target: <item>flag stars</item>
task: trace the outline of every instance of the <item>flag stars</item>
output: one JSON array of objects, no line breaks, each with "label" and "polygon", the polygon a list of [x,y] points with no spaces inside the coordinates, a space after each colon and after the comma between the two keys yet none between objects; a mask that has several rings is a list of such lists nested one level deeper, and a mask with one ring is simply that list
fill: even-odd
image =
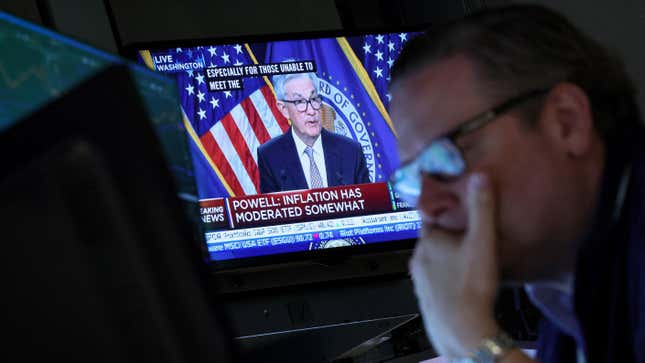
[{"label": "flag stars", "polygon": [[208,102],[212,105],[212,109],[215,109],[216,107],[220,107],[219,104],[219,99],[216,99],[212,96],[210,101]]},{"label": "flag stars", "polygon": [[341,83],[338,81],[336,81],[336,85],[339,85]]},{"label": "flag stars", "polygon": [[366,113],[364,111],[362,114],[363,117],[366,117]]},{"label": "flag stars", "polygon": [[395,49],[395,45],[391,40],[388,44],[388,47],[389,51],[394,51]]},{"label": "flag stars", "polygon": [[188,95],[190,95],[194,94],[194,88],[192,84],[189,84],[185,89],[188,93]]},{"label": "flag stars", "polygon": [[376,51],[375,55],[378,61],[382,61],[383,59],[383,53],[379,50],[381,49],[377,49],[377,53]]},{"label": "flag stars", "polygon": [[232,93],[229,91],[224,91],[225,96],[226,98],[230,98],[232,97]]},{"label": "flag stars", "polygon": [[187,73],[189,77],[193,77],[194,72],[191,68],[190,70],[187,70]]},{"label": "flag stars", "polygon": [[394,60],[390,57],[388,57],[387,63],[390,68],[393,66]]},{"label": "flag stars", "polygon": [[239,66],[243,65],[243,64],[238,58],[234,64],[235,66]]},{"label": "flag stars", "polygon": [[236,44],[234,47],[235,51],[236,49],[236,54],[241,54],[242,52],[242,46],[240,44]]},{"label": "flag stars", "polygon": [[200,89],[197,94],[197,96],[199,103],[204,102],[205,100],[205,95]]},{"label": "flag stars", "polygon": [[214,57],[216,54],[216,47],[211,46],[208,48],[208,52],[209,52],[211,57]]},{"label": "flag stars", "polygon": [[383,70],[379,67],[377,66],[373,71],[375,74],[377,78],[382,78],[383,76],[383,72],[382,74]]},{"label": "flag stars", "polygon": [[182,52],[182,48],[176,48],[176,53],[181,53]]},{"label": "flag stars", "polygon": [[347,86],[346,88],[345,86],[343,89],[344,92],[347,92],[348,90]]},{"label": "flag stars", "polygon": [[380,44],[384,43],[384,36],[380,34],[376,36],[377,43]]},{"label": "flag stars", "polygon": [[204,75],[200,73],[201,74],[199,74],[194,78],[198,81],[198,85],[201,84],[205,83],[204,80]]},{"label": "flag stars", "polygon": [[389,93],[387,93],[386,96],[388,100],[388,102],[390,102],[392,98],[391,94]]},{"label": "flag stars", "polygon": [[224,63],[227,64],[225,63],[230,63],[230,59],[229,59],[230,57],[225,51],[221,57],[222,58]]},{"label": "flag stars", "polygon": [[206,111],[200,108],[198,112],[197,112],[200,118],[200,120],[205,119],[206,117]]},{"label": "flag stars", "polygon": [[400,33],[399,36],[401,40],[401,42],[405,42],[407,39],[407,33]]},{"label": "flag stars", "polygon": [[364,52],[367,54],[367,53],[371,53],[371,45],[370,45],[367,43],[365,43],[363,47]]}]

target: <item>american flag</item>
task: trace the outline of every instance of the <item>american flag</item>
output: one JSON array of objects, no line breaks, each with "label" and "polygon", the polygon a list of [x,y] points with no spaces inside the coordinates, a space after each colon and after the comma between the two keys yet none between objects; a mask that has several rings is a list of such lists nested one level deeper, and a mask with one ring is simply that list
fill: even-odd
[{"label": "american flag", "polygon": [[363,36],[360,43],[355,41],[351,43],[357,54],[361,54],[362,62],[387,110],[388,108],[391,97],[388,90],[388,86],[390,81],[390,69],[400,54],[403,47],[408,41],[420,33],[407,33],[396,33],[367,35]]},{"label": "american flag", "polygon": [[[278,110],[275,103],[275,96],[272,89],[263,77],[244,78],[243,83],[244,89],[239,91],[208,91],[205,70],[190,70],[184,72],[178,79],[183,111],[198,137],[202,152],[217,175],[229,195],[250,195],[259,193],[259,173],[257,165],[257,147],[269,140],[285,132],[290,127],[289,122]],[[203,62],[206,67],[213,67],[254,64],[251,52],[245,45],[236,44],[223,46],[211,46],[181,49],[175,49],[176,57],[183,57],[185,61]]]}]

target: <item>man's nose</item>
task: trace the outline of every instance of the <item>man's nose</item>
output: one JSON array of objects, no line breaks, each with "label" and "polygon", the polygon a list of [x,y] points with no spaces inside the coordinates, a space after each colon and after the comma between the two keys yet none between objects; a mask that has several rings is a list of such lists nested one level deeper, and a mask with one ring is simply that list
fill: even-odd
[{"label": "man's nose", "polygon": [[423,218],[432,220],[436,219],[446,212],[458,206],[459,204],[459,199],[454,190],[453,183],[449,182],[438,181],[432,177],[423,175],[421,192],[419,198],[417,207]]},{"label": "man's nose", "polygon": [[310,103],[307,104],[306,114],[309,115],[315,115],[318,111],[314,109],[313,105]]}]

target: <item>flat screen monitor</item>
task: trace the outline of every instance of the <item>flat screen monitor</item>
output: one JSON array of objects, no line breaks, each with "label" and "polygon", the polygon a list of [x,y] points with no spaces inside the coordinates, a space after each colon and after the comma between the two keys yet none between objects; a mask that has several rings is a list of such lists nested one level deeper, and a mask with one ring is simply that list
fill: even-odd
[{"label": "flat screen monitor", "polygon": [[[419,214],[398,198],[387,181],[391,173],[399,164],[396,130],[388,112],[390,97],[388,90],[391,68],[402,48],[418,32],[400,31],[351,35],[327,33],[219,40],[197,40],[130,45],[141,63],[158,72],[172,75],[176,80],[184,126],[188,135],[200,208],[200,220],[209,257],[216,268],[223,269],[332,256],[345,256],[368,251],[411,248],[421,225]],[[306,150],[308,144],[312,149],[313,162]]]},{"label": "flat screen monitor", "polygon": [[4,347],[5,354],[26,361],[56,360],[106,362],[169,362],[232,361],[236,355],[231,332],[214,294],[212,278],[197,247],[195,232],[185,213],[193,179],[183,170],[186,139],[182,126],[174,80],[7,14],[0,12],[0,43],[6,51],[0,52],[0,221],[6,258],[0,272],[5,310],[3,325],[8,332]]},{"label": "flat screen monitor", "polygon": [[[121,65],[126,67],[134,80],[136,89],[155,132],[163,148],[160,157],[170,168],[177,188],[177,195],[182,201],[185,213],[194,221],[199,220],[198,199],[188,141],[182,122],[176,83],[171,77],[150,71],[144,66],[115,55],[97,49],[91,46],[6,13],[0,12],[0,42],[12,51],[0,53],[0,132],[5,131],[47,104],[63,97],[76,87],[110,66]],[[98,108],[86,116],[88,122],[93,122],[98,112],[105,112]],[[106,90],[104,97],[116,97],[120,96]],[[195,228],[201,236],[201,223],[193,223]],[[198,247],[206,254],[204,245],[200,239]]]},{"label": "flat screen monitor", "polygon": [[[0,42],[8,51],[0,53],[0,132],[4,131],[47,104],[63,97],[75,87],[112,65],[125,65],[131,74],[148,116],[163,147],[163,157],[171,169],[178,187],[178,196],[188,203],[195,204],[197,200],[195,182],[192,169],[192,160],[188,152],[188,143],[181,120],[175,82],[169,77],[151,72],[143,66],[103,51],[6,13],[0,12]],[[89,123],[101,109],[97,109],[87,116]],[[104,97],[115,97],[107,89]]]}]

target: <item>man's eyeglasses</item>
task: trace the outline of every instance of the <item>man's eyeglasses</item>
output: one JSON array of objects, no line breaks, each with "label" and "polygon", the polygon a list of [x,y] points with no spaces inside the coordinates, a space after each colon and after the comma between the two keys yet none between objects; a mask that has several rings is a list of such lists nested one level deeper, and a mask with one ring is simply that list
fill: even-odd
[{"label": "man's eyeglasses", "polygon": [[315,96],[308,99],[286,100],[280,100],[283,102],[290,103],[294,105],[297,111],[301,112],[305,112],[310,104],[313,110],[319,110],[322,105],[322,96]]},{"label": "man's eyeglasses", "polygon": [[461,123],[457,127],[432,141],[414,158],[405,162],[393,172],[390,178],[390,183],[400,199],[407,202],[412,207],[416,206],[421,191],[423,175],[438,178],[454,178],[464,174],[466,169],[466,165],[463,153],[457,145],[456,140],[460,137],[483,127],[499,117],[503,113],[534,97],[547,93],[550,89],[540,89],[531,91],[510,99],[491,109]]}]

